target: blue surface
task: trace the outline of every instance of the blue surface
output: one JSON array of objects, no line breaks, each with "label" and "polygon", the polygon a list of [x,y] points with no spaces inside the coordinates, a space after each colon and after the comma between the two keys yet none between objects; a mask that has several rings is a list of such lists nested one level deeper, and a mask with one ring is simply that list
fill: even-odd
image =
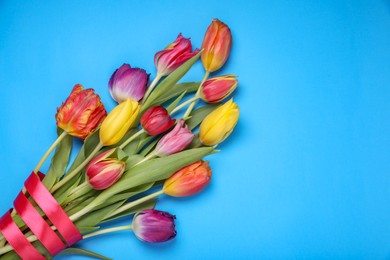
[{"label": "blue surface", "polygon": [[[356,0],[310,1],[200,1],[195,2],[159,1],[147,3],[140,1],[0,1],[0,107],[2,114],[0,122],[1,192],[0,212],[8,209],[26,177],[55,138],[55,109],[67,96],[75,83],[95,88],[109,109],[114,106],[107,89],[107,82],[112,72],[124,62],[143,68],[154,76],[153,55],[177,37],[178,32],[192,38],[194,46],[200,47],[205,29],[215,16],[231,26],[234,42],[229,63],[215,75],[234,73],[239,76],[239,89],[235,93],[235,101],[241,106],[241,117],[236,130],[229,140],[221,146],[222,152],[209,158],[214,172],[212,184],[198,196],[183,199],[161,198],[157,208],[177,214],[178,237],[171,242],[157,245],[140,243],[130,232],[110,235],[79,243],[84,247],[118,259],[148,259],[156,256],[162,259],[235,259],[242,257],[249,259],[267,258],[296,259],[314,258],[330,259],[384,259],[390,257],[390,119],[390,1],[360,1]],[[199,80],[202,76],[202,67],[198,63],[185,80]],[[62,257],[58,259],[85,259],[81,257]]]}]

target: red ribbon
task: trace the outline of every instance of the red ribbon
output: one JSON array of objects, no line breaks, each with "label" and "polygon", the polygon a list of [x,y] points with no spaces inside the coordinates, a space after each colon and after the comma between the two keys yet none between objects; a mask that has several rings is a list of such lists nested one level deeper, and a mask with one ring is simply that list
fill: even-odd
[{"label": "red ribbon", "polygon": [[[44,176],[42,173],[38,172],[39,177],[33,172],[25,183],[26,190],[56,228],[69,247],[73,244],[82,239],[82,236],[65,212],[51,194],[41,182]],[[51,255],[55,255],[66,247],[60,236],[54,231],[34,207],[22,192],[17,197],[14,202],[15,209],[22,219],[34,234],[41,242]],[[17,254],[23,259],[45,259],[26,238],[14,222],[8,211],[0,220],[0,230],[3,234],[5,238],[14,249]]]},{"label": "red ribbon", "polygon": [[45,257],[41,255],[27,239],[14,222],[10,214],[10,210],[4,214],[0,220],[0,230],[5,238],[14,249],[17,254],[23,259],[45,260]]},{"label": "red ribbon", "polygon": [[27,190],[31,196],[36,202],[60,233],[63,237],[68,245],[70,246],[82,239],[81,234],[69,218],[63,209],[53,197],[40,180],[35,174],[31,174],[29,178],[25,181],[25,186]]}]

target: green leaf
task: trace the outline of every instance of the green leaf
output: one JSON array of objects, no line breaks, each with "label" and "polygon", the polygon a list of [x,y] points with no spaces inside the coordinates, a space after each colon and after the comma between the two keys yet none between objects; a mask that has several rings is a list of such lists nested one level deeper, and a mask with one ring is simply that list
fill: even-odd
[{"label": "green leaf", "polygon": [[106,257],[102,255],[89,250],[79,248],[69,247],[71,248],[67,248],[61,251],[58,255],[81,255],[91,257],[98,259],[106,260],[110,260],[111,258]]},{"label": "green leaf", "polygon": [[143,159],[145,158],[141,155],[136,154],[136,155],[129,156],[126,161],[126,171],[133,167],[134,166]]},{"label": "green leaf", "polygon": [[79,152],[79,153],[76,157],[71,166],[68,170],[69,173],[82,163],[85,159],[94,149],[99,143],[100,142],[99,135],[99,130],[96,130],[96,131],[88,136],[84,141],[84,143]]},{"label": "green leaf", "polygon": [[146,156],[151,150],[152,152],[152,150],[160,139],[157,139],[155,140],[148,145],[147,147],[142,150],[141,154],[142,156]]},{"label": "green leaf", "polygon": [[176,98],[166,109],[167,109],[168,113],[171,113],[173,109],[177,106],[182,99],[186,93],[186,91],[184,91],[181,95]]},{"label": "green leaf", "polygon": [[200,84],[200,82],[188,82],[184,83],[176,84],[173,88],[168,91],[164,93],[157,99],[153,102],[152,106],[155,105],[161,104],[179,95],[184,92],[189,93],[196,92]]},{"label": "green leaf", "polygon": [[95,226],[93,227],[78,227],[79,232],[83,234],[91,233],[91,232],[99,230],[100,227],[99,226]]},{"label": "green leaf", "polygon": [[191,116],[191,118],[186,121],[189,128],[190,129],[192,130],[198,126],[203,120],[206,116],[216,109],[219,105],[220,104],[210,104],[201,107],[195,110],[190,114]]},{"label": "green leaf", "polygon": [[201,53],[200,51],[199,53],[184,63],[165,78],[160,82],[156,88],[152,91],[150,96],[147,99],[141,108],[140,114],[142,115],[146,110],[154,104],[156,104],[154,100],[160,99],[164,94],[165,93],[169,92],[175,85],[189,70],[198,59],[200,57]]},{"label": "green leaf", "polygon": [[89,214],[85,215],[79,220],[75,222],[75,224],[77,228],[82,227],[90,227],[98,225],[103,219],[114,211],[121,206],[124,202],[125,201],[121,202],[115,203],[104,208],[94,211]]},{"label": "green leaf", "polygon": [[[56,148],[55,152],[51,160],[51,163],[46,175],[42,182],[43,182],[44,186],[50,190],[53,186],[64,174],[69,161],[72,144],[72,136],[67,134],[61,141]],[[63,130],[59,128],[57,130],[59,136],[62,134]]]},{"label": "green leaf", "polygon": [[140,164],[130,169],[119,181],[109,188],[105,190],[90,204],[89,208],[93,208],[102,203],[114,195],[122,192],[136,186],[165,179],[169,177],[178,170],[186,166],[199,160],[213,151],[213,147],[204,147],[184,151],[166,157],[153,159]]},{"label": "green leaf", "polygon": [[113,216],[103,220],[102,224],[103,223],[116,219],[126,216],[128,216],[145,209],[150,209],[154,208],[157,201],[157,199],[151,199],[133,207],[123,212],[117,214]]}]

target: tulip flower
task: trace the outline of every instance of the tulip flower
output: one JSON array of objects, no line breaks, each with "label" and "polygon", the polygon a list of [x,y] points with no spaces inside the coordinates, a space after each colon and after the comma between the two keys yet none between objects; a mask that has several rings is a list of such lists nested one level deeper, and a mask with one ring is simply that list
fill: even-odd
[{"label": "tulip flower", "polygon": [[150,74],[147,74],[145,70],[138,68],[133,68],[128,64],[124,64],[114,72],[111,77],[108,84],[109,90],[112,97],[119,103],[126,101],[128,98],[133,100],[140,101],[144,96],[149,79]]},{"label": "tulip flower", "polygon": [[201,123],[200,128],[199,136],[202,143],[209,146],[218,144],[224,140],[229,136],[232,131],[238,120],[239,114],[239,107],[231,99],[223,105],[219,107],[208,115]]},{"label": "tulip flower", "polygon": [[96,190],[102,190],[107,188],[111,186],[118,181],[121,177],[125,169],[126,163],[114,158],[109,158],[110,154],[111,156],[115,150],[115,148],[107,151],[94,158],[88,165],[86,169],[86,176],[87,174],[89,184]]},{"label": "tulip flower", "polygon": [[187,125],[183,126],[185,121],[181,119],[176,125],[173,130],[172,130],[160,139],[156,146],[154,153],[154,155],[161,157],[170,155],[181,151],[187,147],[192,141],[195,135],[189,130]]},{"label": "tulip flower", "polygon": [[232,38],[230,30],[228,26],[222,22],[217,19],[213,19],[212,23],[208,28],[204,37],[202,45],[203,52],[201,55],[201,59],[205,70],[209,72],[213,72],[217,70],[223,66],[229,56],[232,42]]},{"label": "tulip flower", "polygon": [[143,241],[152,243],[168,241],[176,236],[175,224],[174,222],[176,217],[167,212],[160,211],[152,209],[148,209],[136,213],[133,219],[133,230],[136,237]]},{"label": "tulip flower", "polygon": [[193,195],[199,192],[209,183],[211,178],[212,172],[207,162],[201,160],[183,168],[175,173],[169,178],[165,182],[163,186],[163,192],[168,195],[176,197],[180,197]]},{"label": "tulip flower", "polygon": [[96,130],[106,116],[107,114],[103,104],[101,103],[100,98],[97,94],[95,94],[93,89],[87,89],[83,90],[83,86],[77,83],[74,87],[70,95],[62,105],[57,109],[56,120],[57,126],[62,129],[70,135],[84,139],[91,133]]},{"label": "tulip flower", "polygon": [[160,51],[155,54],[154,58],[154,62],[157,69],[158,74],[162,76],[170,74],[170,73],[199,52],[198,48],[192,52],[192,46],[191,42],[189,38],[184,38],[180,33],[176,40],[172,43],[168,45],[165,49]]},{"label": "tulip flower", "polygon": [[101,144],[107,146],[115,144],[120,141],[133,124],[138,115],[139,111],[139,106],[138,102],[128,99],[126,101],[121,103],[114,108],[108,115],[103,122],[100,129],[100,140]]},{"label": "tulip flower", "polygon": [[210,103],[216,103],[221,101],[227,97],[234,91],[238,84],[237,78],[233,75],[229,74],[231,75],[222,76],[211,78],[205,81],[201,86],[200,96],[203,101]]},{"label": "tulip flower", "polygon": [[140,122],[143,128],[149,135],[154,136],[162,133],[166,131],[172,127],[175,123],[175,120],[171,118],[168,112],[164,107],[160,106],[156,106],[156,107],[149,108],[142,116],[140,120]]}]

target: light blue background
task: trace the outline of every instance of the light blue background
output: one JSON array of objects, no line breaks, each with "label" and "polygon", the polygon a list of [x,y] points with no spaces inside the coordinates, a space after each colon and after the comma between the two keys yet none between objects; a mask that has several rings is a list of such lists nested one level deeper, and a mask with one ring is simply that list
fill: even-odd
[{"label": "light blue background", "polygon": [[[157,1],[151,2],[133,1],[0,1],[0,103],[1,213],[8,209],[29,173],[55,138],[55,110],[67,96],[76,82],[96,89],[109,109],[115,107],[107,89],[107,82],[112,72],[124,62],[146,69],[154,77],[153,55],[174,40],[179,32],[191,38],[195,47],[200,47],[204,33],[212,18],[217,17],[231,26],[234,42],[229,62],[217,75],[236,73],[240,83],[234,99],[241,106],[241,118],[233,135],[221,146],[222,152],[209,157],[214,174],[212,184],[202,193],[191,198],[177,199],[162,197],[157,207],[177,215],[178,237],[171,242],[155,245],[141,243],[130,233],[119,233],[85,241],[79,245],[117,259],[201,259],[259,259],[313,259],[385,259],[390,257],[390,101],[390,1],[335,0],[331,1]],[[203,68],[198,63],[191,71],[185,80],[201,80]],[[60,259],[85,259],[80,256]]]}]

